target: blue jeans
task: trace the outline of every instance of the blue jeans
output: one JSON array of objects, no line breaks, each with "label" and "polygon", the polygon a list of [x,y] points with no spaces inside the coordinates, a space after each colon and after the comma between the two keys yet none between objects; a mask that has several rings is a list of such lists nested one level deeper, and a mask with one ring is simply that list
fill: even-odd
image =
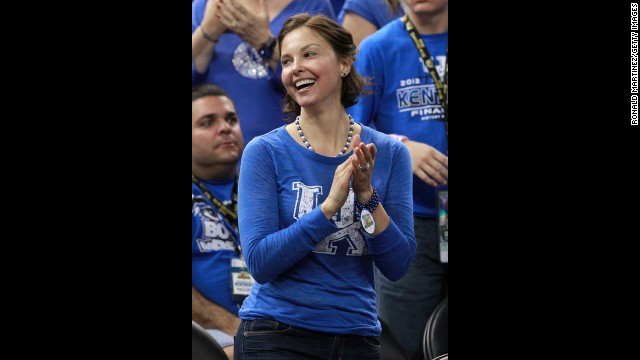
[{"label": "blue jeans", "polygon": [[235,360],[250,360],[254,359],[265,360],[304,359],[332,360],[343,359],[380,360],[380,345],[378,337],[370,337],[351,335],[339,335],[317,332],[298,328],[272,320],[242,320],[238,329],[235,339],[234,356]]},{"label": "blue jeans", "polygon": [[437,220],[433,218],[414,217],[414,227],[417,246],[416,256],[408,271],[402,278],[395,282],[391,282],[376,269],[376,284],[378,316],[387,323],[399,340],[409,356],[409,360],[423,360],[423,335],[426,323],[430,315],[438,304],[448,294],[448,264],[440,262]]}]

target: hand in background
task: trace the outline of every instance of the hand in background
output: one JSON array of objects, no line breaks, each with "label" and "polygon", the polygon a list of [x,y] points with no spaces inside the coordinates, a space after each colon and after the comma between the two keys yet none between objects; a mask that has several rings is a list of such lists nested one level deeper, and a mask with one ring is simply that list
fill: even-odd
[{"label": "hand in background", "polygon": [[412,164],[412,169],[414,174],[423,181],[428,184],[435,187],[446,184],[448,180],[448,156],[446,156],[433,147],[423,143],[409,140],[404,142],[410,153]]},{"label": "hand in background", "polygon": [[269,15],[266,0],[260,0],[259,12],[254,15],[249,12],[246,7],[235,0],[216,0],[220,14],[219,19],[229,30],[237,34],[240,38],[249,43],[257,50],[268,40],[271,35],[269,24]]},{"label": "hand in background", "polygon": [[208,0],[206,4],[204,16],[200,26],[201,26],[208,36],[210,36],[216,39],[228,28],[219,18],[219,9],[217,5],[219,0]]}]

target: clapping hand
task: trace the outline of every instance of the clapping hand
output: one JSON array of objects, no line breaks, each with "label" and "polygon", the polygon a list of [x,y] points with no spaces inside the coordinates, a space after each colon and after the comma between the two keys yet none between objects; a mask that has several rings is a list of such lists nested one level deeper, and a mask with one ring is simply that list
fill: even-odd
[{"label": "clapping hand", "polygon": [[352,167],[353,181],[353,189],[359,203],[365,203],[371,198],[373,191],[371,183],[377,149],[374,143],[366,144],[361,141],[360,135],[354,135],[353,144],[354,153],[350,158]]},{"label": "clapping hand", "polygon": [[206,4],[204,15],[200,26],[203,27],[204,31],[210,36],[216,39],[226,30],[226,26],[220,19],[220,14],[219,7],[217,7],[218,0],[209,0]]},{"label": "clapping hand", "polygon": [[350,183],[353,172],[351,157],[337,167],[335,171],[333,181],[328,195],[325,201],[321,205],[321,210],[327,219],[331,219],[344,204],[350,192]]},{"label": "clapping hand", "polygon": [[249,43],[257,50],[268,40],[271,35],[269,24],[269,15],[266,0],[260,0],[260,9],[255,15],[251,14],[238,0],[208,0],[211,1],[217,1],[216,5],[219,11],[218,17],[223,24],[231,31],[237,34],[240,38]]}]

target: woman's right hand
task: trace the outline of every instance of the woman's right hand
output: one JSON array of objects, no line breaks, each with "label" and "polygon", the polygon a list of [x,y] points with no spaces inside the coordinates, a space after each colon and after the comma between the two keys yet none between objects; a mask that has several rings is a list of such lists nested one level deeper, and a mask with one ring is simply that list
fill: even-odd
[{"label": "woman's right hand", "polygon": [[353,190],[359,203],[365,203],[370,199],[373,194],[372,181],[372,174],[374,169],[375,159],[377,153],[377,149],[374,143],[366,144],[361,142],[360,135],[356,134],[353,139],[353,145],[354,153],[351,157],[352,167],[354,169],[353,178]]},{"label": "woman's right hand", "polygon": [[350,181],[354,170],[351,161],[351,156],[336,168],[333,181],[328,195],[325,201],[321,205],[321,210],[327,219],[331,220],[334,215],[340,210],[345,202],[350,191]]}]

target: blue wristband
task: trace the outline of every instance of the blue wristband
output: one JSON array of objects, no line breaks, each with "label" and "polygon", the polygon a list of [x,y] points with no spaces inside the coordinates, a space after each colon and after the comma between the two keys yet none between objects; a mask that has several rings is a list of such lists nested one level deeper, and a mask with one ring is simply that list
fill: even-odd
[{"label": "blue wristband", "polygon": [[359,213],[360,212],[361,212],[363,208],[367,208],[368,211],[373,214],[380,202],[377,190],[373,187],[373,193],[370,199],[365,204],[361,204],[357,199],[357,197],[356,196],[355,203]]}]

